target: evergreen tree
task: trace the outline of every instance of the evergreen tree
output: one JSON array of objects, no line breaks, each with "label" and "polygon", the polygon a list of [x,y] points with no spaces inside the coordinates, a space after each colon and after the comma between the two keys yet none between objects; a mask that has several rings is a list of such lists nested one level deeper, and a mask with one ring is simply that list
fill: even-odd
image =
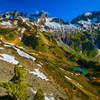
[{"label": "evergreen tree", "polygon": [[28,12],[27,14],[26,12],[25,17],[28,18],[29,16]]},{"label": "evergreen tree", "polygon": [[34,98],[34,100],[45,100],[44,92],[43,89],[40,88],[37,92]]}]

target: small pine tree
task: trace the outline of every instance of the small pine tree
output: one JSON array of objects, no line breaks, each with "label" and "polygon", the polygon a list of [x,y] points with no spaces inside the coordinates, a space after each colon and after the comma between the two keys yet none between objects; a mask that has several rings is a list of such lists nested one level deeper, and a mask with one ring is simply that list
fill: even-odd
[{"label": "small pine tree", "polygon": [[43,89],[40,88],[40,90],[39,88],[34,98],[34,100],[45,100],[44,92]]}]

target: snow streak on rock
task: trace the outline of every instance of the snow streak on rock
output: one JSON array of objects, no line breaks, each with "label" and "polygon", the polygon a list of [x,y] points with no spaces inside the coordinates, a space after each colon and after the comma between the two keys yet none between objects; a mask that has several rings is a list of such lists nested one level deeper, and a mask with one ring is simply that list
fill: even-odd
[{"label": "snow streak on rock", "polygon": [[0,60],[2,60],[8,62],[12,64],[18,64],[19,63],[17,60],[16,61],[14,56],[11,56],[7,54],[0,54],[1,58],[0,56]]},{"label": "snow streak on rock", "polygon": [[45,80],[48,81],[47,77],[41,72],[40,73],[39,69],[33,69],[36,71],[31,72],[30,70],[29,73],[32,74],[33,74],[40,78]]}]

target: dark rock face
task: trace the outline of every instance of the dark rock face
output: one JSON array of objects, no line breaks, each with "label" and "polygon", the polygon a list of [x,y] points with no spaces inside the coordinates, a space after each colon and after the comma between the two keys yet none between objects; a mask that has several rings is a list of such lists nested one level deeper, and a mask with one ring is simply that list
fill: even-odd
[{"label": "dark rock face", "polygon": [[48,14],[42,11],[43,12],[41,12],[34,14],[30,15],[29,17],[30,21],[33,21],[39,18],[42,18],[49,17]]},{"label": "dark rock face", "polygon": [[[38,13],[29,15],[30,14],[26,13],[25,14],[21,12],[17,11],[12,11],[5,13],[1,13],[0,16],[0,18],[9,19],[10,18],[11,19],[16,18],[20,16],[23,17],[31,19],[29,20],[32,21],[33,21],[38,18],[43,17],[49,17],[47,13],[43,12],[43,11]],[[7,18],[7,16],[8,16],[8,17]]]},{"label": "dark rock face", "polygon": [[6,19],[4,18],[8,19],[11,18],[15,18],[19,16],[23,16],[24,14],[18,11],[11,11],[9,12],[0,14],[0,17]]},{"label": "dark rock face", "polygon": [[96,11],[98,12],[94,11],[92,12],[87,12],[81,15],[80,15],[74,19],[72,21],[73,24],[75,24],[79,21],[81,20],[88,21],[88,19],[93,20],[91,19],[95,18],[97,19],[93,22],[95,23],[99,23],[100,21],[100,11]]},{"label": "dark rock face", "polygon": [[59,18],[53,18],[51,22],[55,22],[61,24],[67,24],[67,22]]}]

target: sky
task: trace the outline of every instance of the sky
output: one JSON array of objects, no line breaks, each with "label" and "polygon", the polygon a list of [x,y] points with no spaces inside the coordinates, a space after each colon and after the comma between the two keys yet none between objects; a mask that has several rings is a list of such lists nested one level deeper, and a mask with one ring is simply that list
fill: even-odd
[{"label": "sky", "polygon": [[30,14],[34,13],[38,11],[44,11],[48,12],[49,15],[53,17],[57,17],[61,18],[66,21],[70,21],[80,14],[81,14],[88,11],[100,11],[100,0],[0,0],[0,13],[5,12],[7,12],[13,10],[17,10],[25,13],[28,12]]}]

